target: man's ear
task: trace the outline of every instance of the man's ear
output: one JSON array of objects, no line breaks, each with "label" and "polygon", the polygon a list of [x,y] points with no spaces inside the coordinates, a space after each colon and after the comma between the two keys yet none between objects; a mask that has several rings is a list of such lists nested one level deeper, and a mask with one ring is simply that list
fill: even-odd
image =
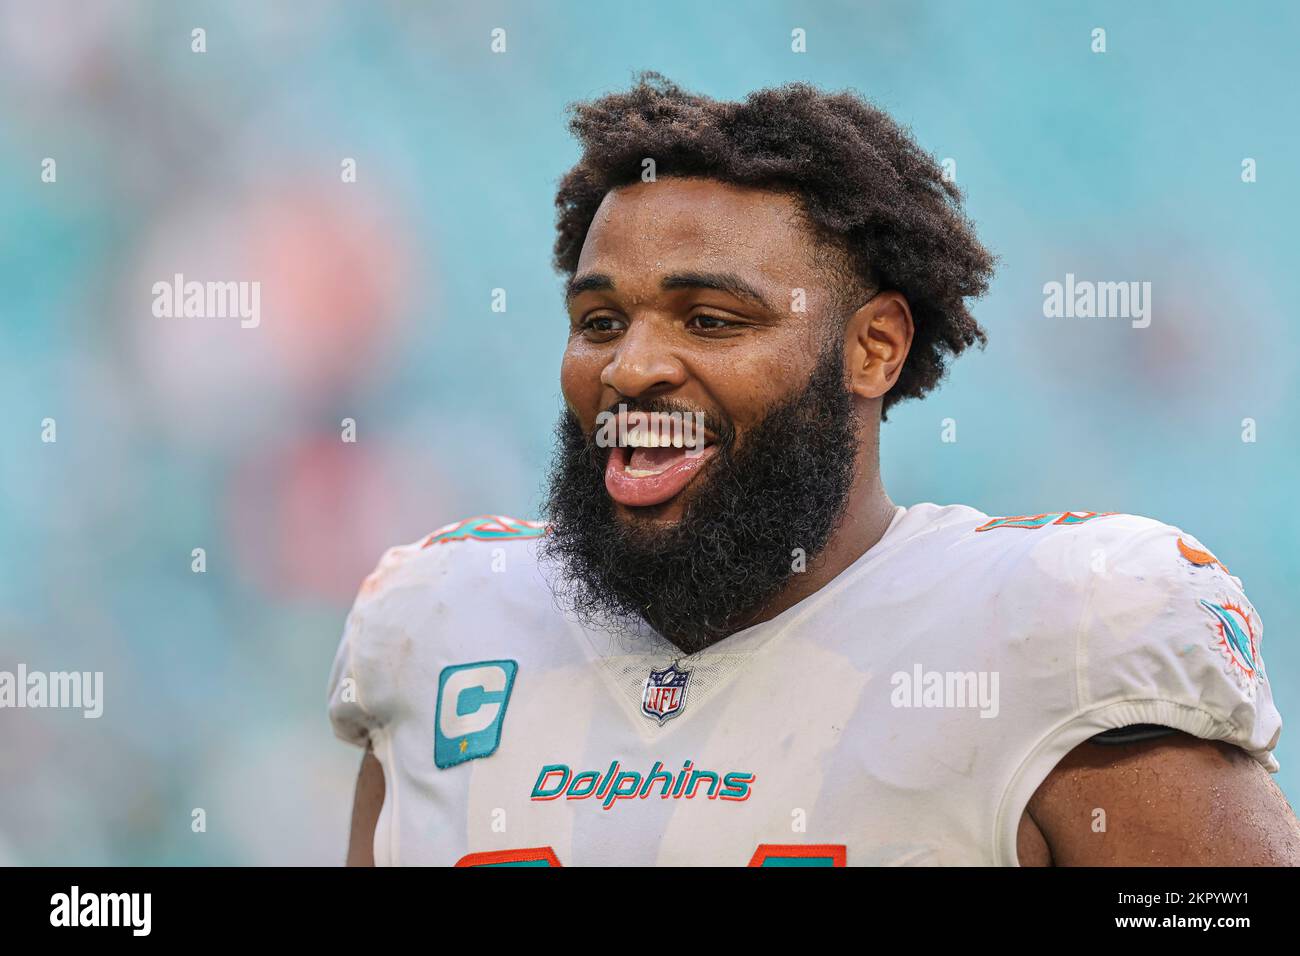
[{"label": "man's ear", "polygon": [[909,303],[900,292],[885,289],[875,295],[849,318],[845,331],[845,354],[851,390],[861,398],[880,399],[897,381],[913,340],[914,328]]}]

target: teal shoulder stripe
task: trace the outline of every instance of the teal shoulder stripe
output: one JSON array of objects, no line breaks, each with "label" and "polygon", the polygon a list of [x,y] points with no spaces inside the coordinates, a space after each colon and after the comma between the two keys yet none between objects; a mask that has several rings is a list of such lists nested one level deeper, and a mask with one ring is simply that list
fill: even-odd
[{"label": "teal shoulder stripe", "polygon": [[428,536],[421,547],[427,547],[440,543],[473,539],[487,541],[538,538],[545,533],[546,527],[544,523],[498,515],[483,515],[466,519],[439,529]]}]

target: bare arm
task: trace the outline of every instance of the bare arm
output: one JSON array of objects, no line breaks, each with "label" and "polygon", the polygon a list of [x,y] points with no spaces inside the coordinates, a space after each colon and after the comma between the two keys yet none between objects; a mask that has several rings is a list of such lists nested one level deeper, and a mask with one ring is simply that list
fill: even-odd
[{"label": "bare arm", "polygon": [[382,768],[371,749],[367,748],[360,769],[355,790],[349,843],[346,866],[374,866],[373,844],[376,825],[385,797],[385,783]]},{"label": "bare arm", "polygon": [[1079,745],[1062,760],[1036,791],[1021,822],[1018,846],[1022,865],[1100,866],[1300,866],[1300,823],[1268,772],[1241,749],[1221,741],[1209,741],[1178,733],[1161,738],[1118,746]]}]

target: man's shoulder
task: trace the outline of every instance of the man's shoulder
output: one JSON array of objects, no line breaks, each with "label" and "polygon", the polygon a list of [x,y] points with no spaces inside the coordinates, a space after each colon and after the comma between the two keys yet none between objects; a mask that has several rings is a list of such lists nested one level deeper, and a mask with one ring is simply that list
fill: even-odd
[{"label": "man's shoulder", "polygon": [[394,546],[385,551],[374,570],[364,579],[357,595],[357,605],[391,596],[412,588],[429,594],[435,585],[445,596],[472,579],[492,579],[522,565],[531,566],[535,561],[535,544],[545,533],[546,525],[542,522],[496,514],[474,516],[446,524],[410,543]]},{"label": "man's shoulder", "polygon": [[1122,555],[1155,562],[1193,556],[1213,564],[1215,560],[1199,541],[1177,527],[1150,517],[1122,512],[1062,511],[993,516],[962,506],[948,506],[937,515],[941,533],[936,538],[937,546],[957,549],[956,554],[983,562],[998,561],[1008,574],[1041,573],[1073,576],[1081,571],[1093,573],[1103,570],[1108,560]]},{"label": "man's shoulder", "polygon": [[1089,585],[1099,598],[1131,591],[1176,590],[1206,586],[1219,582],[1241,588],[1241,582],[1211,550],[1192,534],[1175,525],[1151,517],[1123,512],[1065,512],[991,518],[970,530],[970,538],[980,540],[993,558],[1000,552],[1019,552],[1026,560],[1007,563],[1012,572]]},{"label": "man's shoulder", "polygon": [[981,519],[968,530],[970,534],[988,546],[1018,542],[1033,545],[1049,542],[1056,544],[1066,541],[1095,541],[1118,542],[1144,534],[1176,529],[1156,519],[1131,513],[1104,511],[1068,510],[1062,511],[996,516],[980,515]]},{"label": "man's shoulder", "polygon": [[[1173,526],[1149,517],[1121,512],[1062,511],[992,516],[967,505],[938,505],[927,503],[909,507],[899,527],[911,523],[911,533],[900,536],[926,549],[949,552],[955,560],[996,561],[1006,556],[1020,555],[1041,557],[1093,547],[1122,548],[1130,544],[1171,536],[1195,543],[1195,539]],[[1026,570],[1019,562],[1001,565],[1009,572]]]},{"label": "man's shoulder", "polygon": [[991,516],[963,506],[929,506],[915,533],[906,539],[902,557],[914,571],[945,581],[947,587],[983,594],[988,608],[1050,606],[1053,615],[1077,617],[1086,601],[1118,610],[1187,591],[1190,586],[1242,585],[1203,543],[1178,527],[1150,517],[1122,512],[1067,511]]}]

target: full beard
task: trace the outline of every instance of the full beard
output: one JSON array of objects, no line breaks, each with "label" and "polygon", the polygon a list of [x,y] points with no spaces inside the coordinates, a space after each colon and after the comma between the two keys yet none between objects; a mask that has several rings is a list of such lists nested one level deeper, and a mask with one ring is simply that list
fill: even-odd
[{"label": "full beard", "polygon": [[[587,627],[614,632],[634,631],[639,618],[686,654],[696,653],[746,626],[798,572],[820,555],[844,515],[855,472],[859,420],[845,378],[841,348],[827,348],[802,391],[774,408],[736,447],[731,423],[705,419],[718,438],[719,449],[682,493],[687,496],[681,519],[671,526],[618,517],[603,478],[609,449],[600,448],[566,407],[556,427],[556,445],[544,511],[550,527],[540,543],[542,557],[560,568],[552,587],[560,607]],[[679,411],[683,408],[662,401],[624,402],[630,411]]]}]

